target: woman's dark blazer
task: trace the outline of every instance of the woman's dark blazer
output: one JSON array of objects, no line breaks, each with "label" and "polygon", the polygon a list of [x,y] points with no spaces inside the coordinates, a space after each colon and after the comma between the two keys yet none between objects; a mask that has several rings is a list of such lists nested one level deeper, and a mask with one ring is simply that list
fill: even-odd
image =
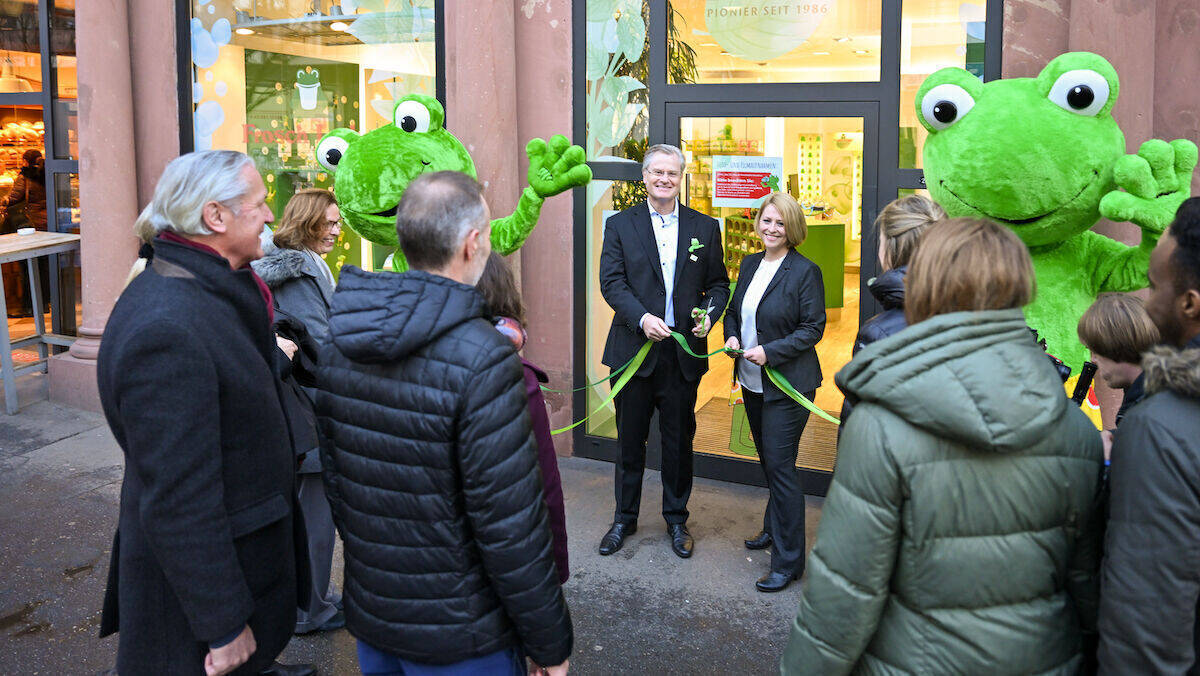
[{"label": "woman's dark blazer", "polygon": [[[815,346],[823,335],[826,321],[823,277],[817,265],[793,249],[789,249],[780,267],[765,291],[756,313],[758,340],[767,357],[767,363],[785,377],[799,393],[803,393],[817,389],[823,380]],[[736,336],[741,341],[741,306],[748,286],[764,257],[764,252],[745,257],[741,265],[735,290],[724,321],[726,339]],[[787,399],[786,395],[763,374],[764,400],[769,401]]]}]

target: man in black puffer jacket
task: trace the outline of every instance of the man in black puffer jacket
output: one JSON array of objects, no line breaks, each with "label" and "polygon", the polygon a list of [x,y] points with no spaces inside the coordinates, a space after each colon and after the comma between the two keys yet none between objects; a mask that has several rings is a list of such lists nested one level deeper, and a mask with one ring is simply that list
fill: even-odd
[{"label": "man in black puffer jacket", "polygon": [[458,665],[464,672],[524,674],[524,656],[553,673],[565,673],[573,639],[571,622],[557,578],[520,361],[511,342],[484,320],[484,302],[474,288],[490,252],[488,211],[478,182],[456,171],[426,174],[409,184],[397,209],[399,242],[412,269],[405,273],[366,273],[353,267],[343,268],[331,308],[330,343],[323,350],[318,371],[317,411],[326,440],[321,449],[327,492],[345,548],[344,602],[348,629],[359,641],[360,665],[364,673],[400,673],[424,665]]}]

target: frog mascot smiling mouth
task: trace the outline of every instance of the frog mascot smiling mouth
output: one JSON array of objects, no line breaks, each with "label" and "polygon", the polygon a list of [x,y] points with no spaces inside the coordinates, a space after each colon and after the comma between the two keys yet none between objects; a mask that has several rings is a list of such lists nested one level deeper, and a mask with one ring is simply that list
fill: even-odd
[{"label": "frog mascot smiling mouth", "polygon": [[[1025,310],[1028,323],[1046,340],[1047,349],[1078,374],[1089,355],[1076,336],[1076,322],[1100,293],[1133,291],[1147,286],[1148,255],[1190,191],[1191,176],[1197,162],[1197,146],[1189,140],[1148,140],[1135,155],[1125,155],[1125,137],[1111,113],[1120,88],[1117,74],[1109,62],[1097,54],[1077,52],[1060,55],[1049,63],[1036,78],[1005,79],[984,83],[963,69],[947,68],[935,72],[921,85],[916,98],[917,117],[930,133],[923,150],[925,178],[930,194],[951,216],[987,218],[1011,228],[1030,249],[1037,282],[1036,298]],[[1131,221],[1142,230],[1141,244],[1133,248],[1089,230],[1101,216],[1116,221]]]},{"label": "frog mascot smiling mouth", "polygon": [[[329,132],[317,143],[317,162],[334,174],[334,191],[345,224],[369,241],[386,246],[398,247],[396,228],[397,205],[408,184],[421,173],[449,170],[459,171],[476,178],[474,162],[464,145],[444,128],[444,108],[434,97],[411,93],[398,101],[393,108],[393,122],[362,135],[350,129],[340,128]],[[546,198],[587,183],[592,178],[583,150],[559,134],[548,142],[535,138],[526,145],[526,153],[529,159],[528,185],[523,191],[513,215],[491,221],[491,238],[493,249],[506,256],[518,250],[537,222],[542,204]],[[402,252],[397,248],[392,260],[392,268],[402,272],[408,268]]]}]

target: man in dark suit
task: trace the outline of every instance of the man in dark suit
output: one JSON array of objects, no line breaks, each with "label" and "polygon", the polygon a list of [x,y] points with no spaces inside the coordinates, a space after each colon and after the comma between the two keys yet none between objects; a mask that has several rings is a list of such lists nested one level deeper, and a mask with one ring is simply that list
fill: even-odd
[{"label": "man in dark suit", "polygon": [[265,204],[266,188],[249,156],[229,150],[185,154],[169,163],[136,227],[141,240],[154,243],[154,258],[119,297],[108,322],[98,358],[98,385],[105,416],[125,457],[118,530],[114,541],[101,623],[101,637],[119,631],[116,671],[125,676],[170,674],[219,676],[228,673],[312,674],[311,666],[272,664],[294,629],[298,593],[307,589],[307,560],[295,496],[295,462],[276,363],[278,348],[272,329],[270,293],[248,264],[262,254],[257,238],[272,215]]},{"label": "man in dark suit", "polygon": [[[642,365],[615,399],[618,441],[621,456],[615,467],[616,510],[613,525],[600,542],[599,553],[606,556],[620,549],[625,538],[636,531],[649,425],[654,411],[658,411],[662,445],[663,513],[674,552],[684,559],[691,555],[694,543],[686,525],[693,474],[693,437],[696,429],[694,410],[699,380],[707,370],[707,361],[688,356],[670,333],[682,333],[693,353],[708,353],[705,337],[724,311],[729,295],[729,282],[724,264],[721,233],[716,220],[678,203],[685,163],[682,151],[671,145],[655,145],[646,150],[642,173],[649,199],[607,219],[600,265],[601,293],[615,313],[601,362],[614,369],[628,362],[648,339],[655,342]],[[697,307],[704,315],[694,319]]]}]

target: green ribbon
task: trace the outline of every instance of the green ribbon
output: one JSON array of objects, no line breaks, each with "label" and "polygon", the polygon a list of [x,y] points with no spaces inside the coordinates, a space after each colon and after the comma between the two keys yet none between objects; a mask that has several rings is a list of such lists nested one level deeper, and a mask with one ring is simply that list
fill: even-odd
[{"label": "green ribbon", "polygon": [[[571,390],[553,390],[542,386],[543,391],[556,392],[573,392],[594,387],[610,380],[614,377],[620,376],[607,397],[588,415],[566,427],[550,431],[553,436],[570,430],[582,424],[605,408],[617,395],[640,368],[654,344],[653,340],[648,340],[633,357],[607,377],[596,382]],[[770,366],[764,366],[763,370],[774,384],[791,398],[812,413],[839,426],[840,420],[827,413],[797,391],[784,376]],[[693,352],[682,334],[672,331],[670,334],[687,354],[695,358],[704,359],[728,352],[744,352],[741,350],[728,350],[721,348],[707,354],[700,354]]]},{"label": "green ribbon", "polygon": [[791,398],[812,413],[836,425],[841,425],[840,420],[826,412],[801,394],[790,384],[784,376],[771,366],[762,366],[763,370],[774,384],[781,390]]}]

